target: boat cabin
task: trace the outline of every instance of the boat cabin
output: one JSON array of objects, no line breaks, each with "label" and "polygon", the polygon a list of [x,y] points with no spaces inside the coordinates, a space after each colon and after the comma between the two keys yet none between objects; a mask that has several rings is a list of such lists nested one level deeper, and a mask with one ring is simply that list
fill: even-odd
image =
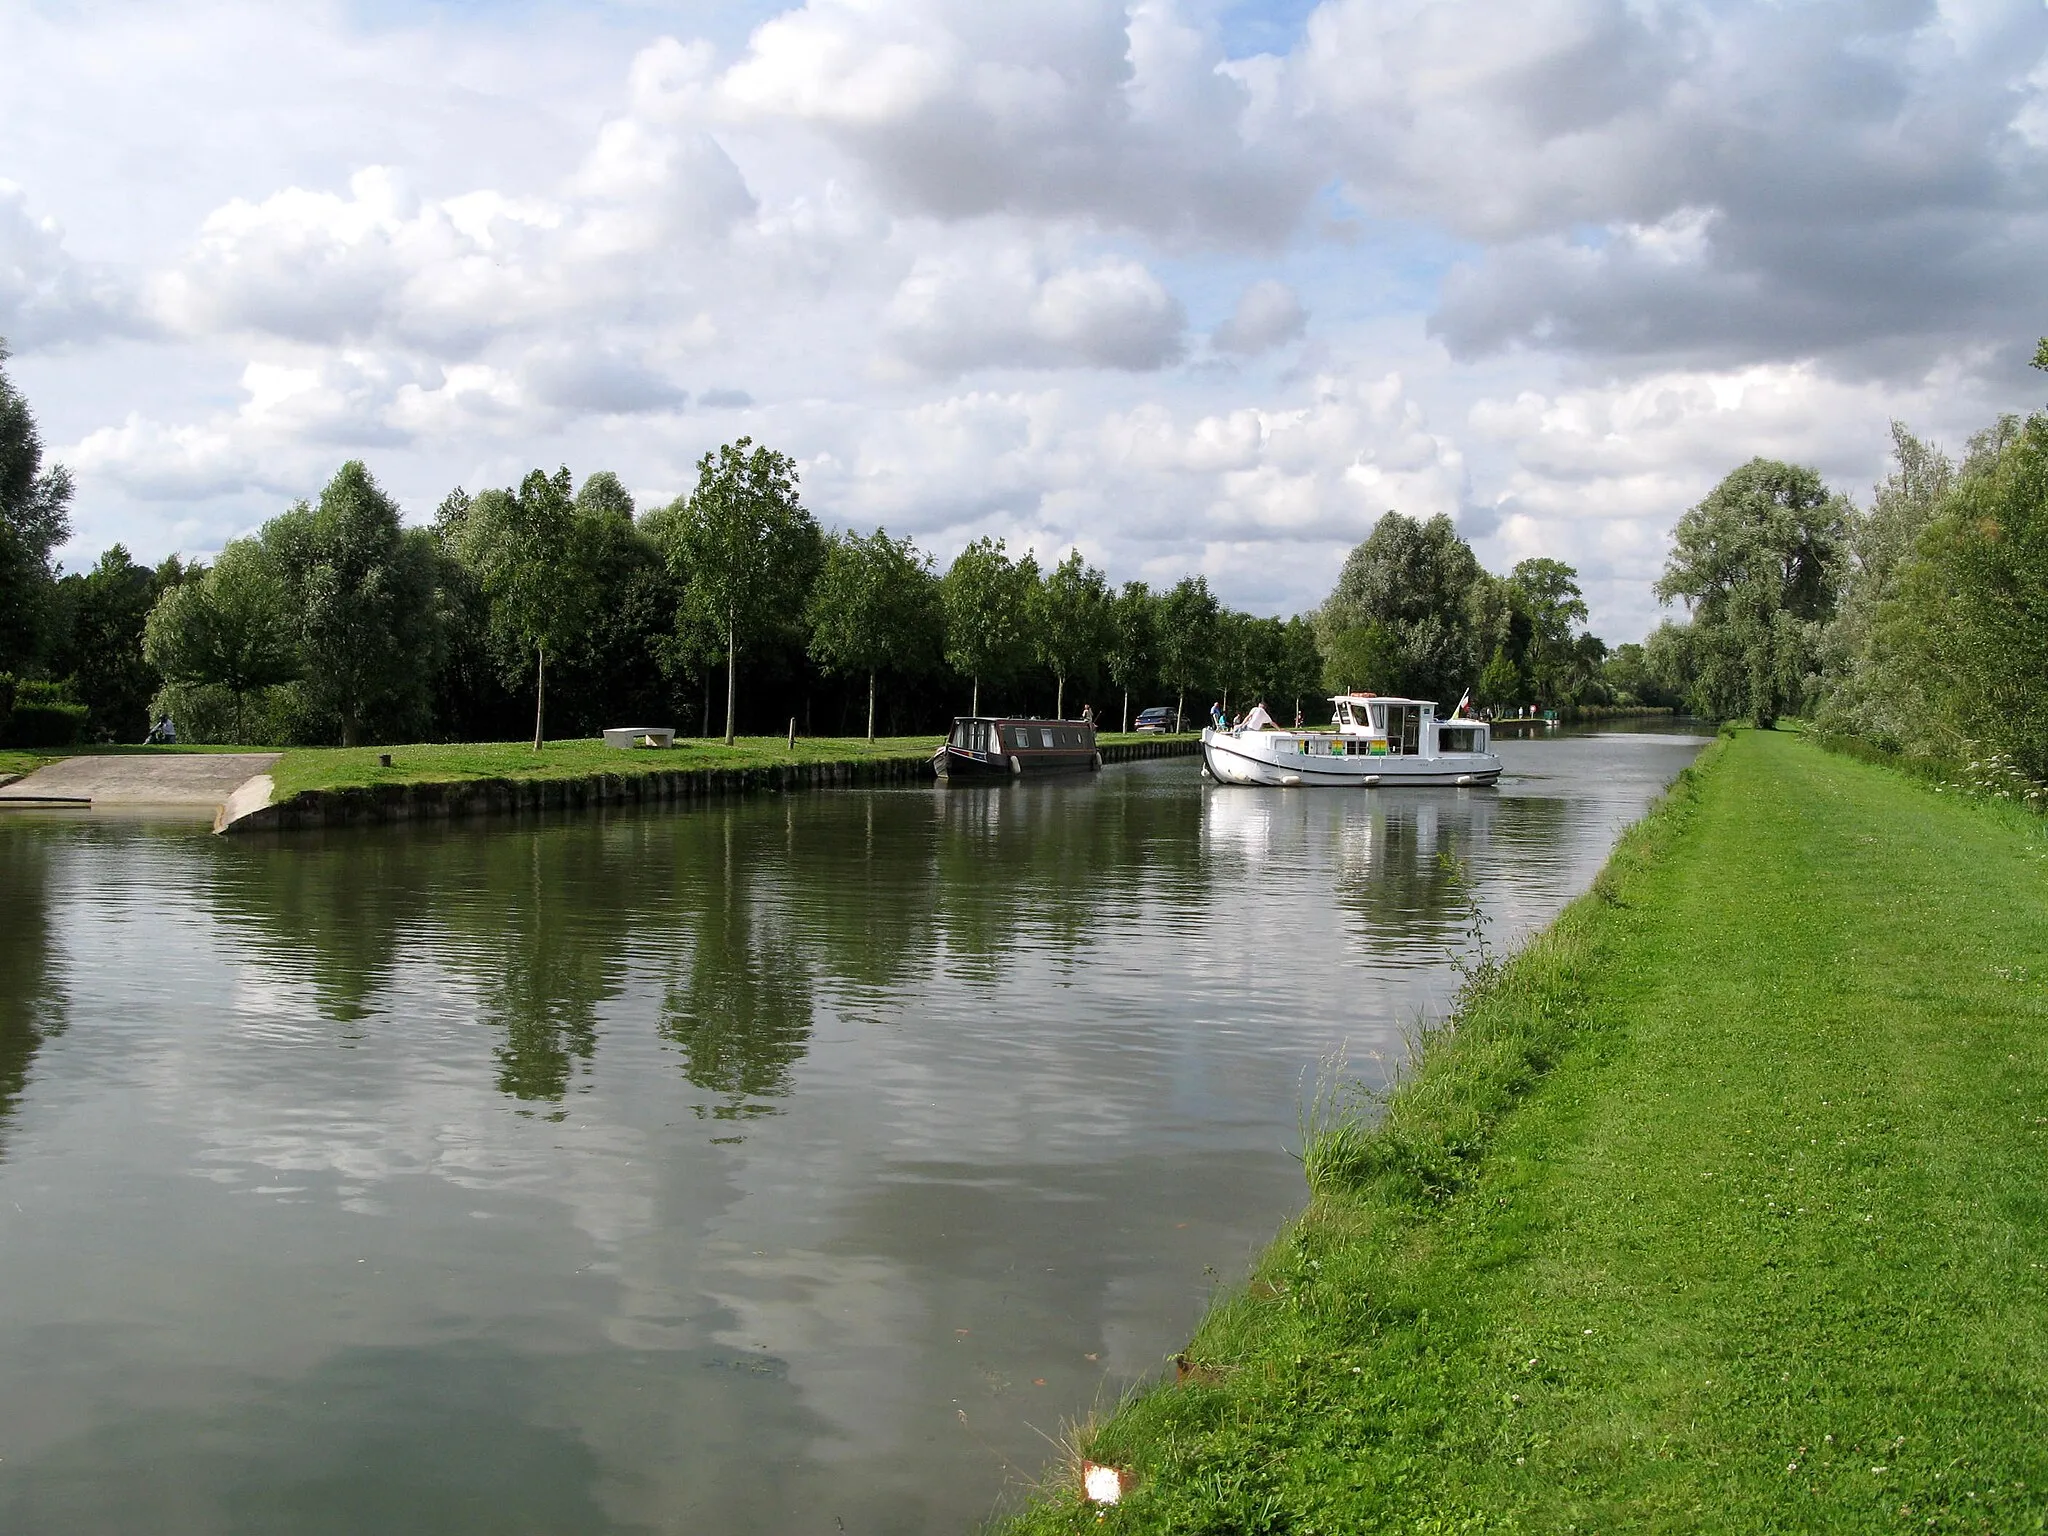
[{"label": "boat cabin", "polygon": [[940,774],[1009,775],[1060,769],[1084,769],[1099,766],[1095,727],[1090,721],[1015,717],[958,717],[934,762]]},{"label": "boat cabin", "polygon": [[1436,757],[1446,755],[1488,752],[1491,736],[1486,722],[1460,717],[1438,722],[1435,702],[1389,696],[1353,693],[1331,697],[1336,733],[1343,738],[1361,740],[1368,755]]}]

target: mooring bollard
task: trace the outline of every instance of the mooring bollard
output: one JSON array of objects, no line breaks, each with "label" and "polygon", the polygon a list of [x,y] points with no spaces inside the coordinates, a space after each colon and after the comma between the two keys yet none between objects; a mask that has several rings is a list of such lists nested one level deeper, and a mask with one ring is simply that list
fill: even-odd
[{"label": "mooring bollard", "polygon": [[791,717],[789,721],[787,745],[787,751],[793,755],[796,730],[796,717]]}]

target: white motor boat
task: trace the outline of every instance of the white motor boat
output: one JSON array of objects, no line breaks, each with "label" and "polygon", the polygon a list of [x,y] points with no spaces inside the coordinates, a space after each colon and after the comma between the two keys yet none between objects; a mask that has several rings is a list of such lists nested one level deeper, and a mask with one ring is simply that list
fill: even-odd
[{"label": "white motor boat", "polygon": [[1368,694],[1334,695],[1335,731],[1293,731],[1276,728],[1260,708],[1246,724],[1235,729],[1206,728],[1200,737],[1206,771],[1220,784],[1275,786],[1478,786],[1495,784],[1504,766],[1491,752],[1488,722],[1460,717],[1438,721],[1435,702]]}]

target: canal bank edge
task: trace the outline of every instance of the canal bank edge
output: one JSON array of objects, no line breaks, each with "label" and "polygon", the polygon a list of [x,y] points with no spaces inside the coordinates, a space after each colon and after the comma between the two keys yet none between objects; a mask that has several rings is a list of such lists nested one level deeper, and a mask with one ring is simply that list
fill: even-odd
[{"label": "canal bank edge", "polygon": [[[268,780],[251,780],[222,808],[214,832],[228,834],[372,825],[424,820],[437,821],[576,810],[617,805],[668,804],[752,793],[929,783],[935,776],[929,753],[897,756],[742,767],[659,770],[529,779],[486,778],[303,790],[272,804]],[[1100,750],[1105,764],[1199,754],[1198,737],[1169,737],[1158,740],[1106,744]]]},{"label": "canal bank edge", "polygon": [[[1504,968],[1483,968],[1449,1023],[1428,1033],[1377,1124],[1326,1103],[1308,1129],[1309,1207],[1265,1253],[1248,1284],[1219,1298],[1171,1373],[1071,1437],[1072,1459],[1006,1527],[1011,1532],[1671,1529],[1721,1532],[2041,1529],[2048,1514],[2048,1213],[2036,1177],[2048,1121],[2048,1006],[2023,960],[2048,951],[2048,859],[2039,820],[2012,808],[1937,796],[1894,772],[1832,756],[1794,735],[1743,731],[1713,744],[1621,842],[1593,886]],[[1085,1462],[1117,1468],[1126,1494],[1109,1510],[1081,1497]]]}]

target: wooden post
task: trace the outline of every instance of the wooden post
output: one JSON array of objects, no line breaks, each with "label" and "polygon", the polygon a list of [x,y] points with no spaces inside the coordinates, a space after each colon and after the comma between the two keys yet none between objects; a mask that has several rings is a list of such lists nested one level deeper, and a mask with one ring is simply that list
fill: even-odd
[{"label": "wooden post", "polygon": [[793,755],[796,732],[796,717],[792,716],[789,721],[787,747],[788,752]]}]

